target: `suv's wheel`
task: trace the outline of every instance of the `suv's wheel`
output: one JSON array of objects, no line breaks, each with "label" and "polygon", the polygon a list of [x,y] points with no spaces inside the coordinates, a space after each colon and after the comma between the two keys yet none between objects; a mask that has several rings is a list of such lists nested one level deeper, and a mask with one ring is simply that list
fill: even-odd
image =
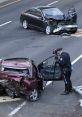
[{"label": "suv's wheel", "polygon": [[41,93],[42,92],[37,89],[33,89],[33,90],[29,92],[28,96],[25,97],[30,101],[37,101],[40,97]]},{"label": "suv's wheel", "polygon": [[28,28],[28,24],[27,20],[23,20],[22,24],[24,29],[27,29]]},{"label": "suv's wheel", "polygon": [[73,28],[73,30],[72,28],[70,32],[72,33],[76,33],[77,32],[77,28]]},{"label": "suv's wheel", "polygon": [[47,24],[45,31],[46,34],[49,35],[51,34],[51,27],[48,25]]}]

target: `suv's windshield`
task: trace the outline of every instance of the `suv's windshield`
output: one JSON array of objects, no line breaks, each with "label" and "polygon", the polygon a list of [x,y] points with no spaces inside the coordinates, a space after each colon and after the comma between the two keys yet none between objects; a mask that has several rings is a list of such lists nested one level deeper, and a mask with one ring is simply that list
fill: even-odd
[{"label": "suv's windshield", "polygon": [[41,10],[43,11],[44,16],[48,15],[52,16],[51,15],[55,16],[59,15],[63,15],[63,13],[57,8],[50,8],[48,9],[49,8]]}]

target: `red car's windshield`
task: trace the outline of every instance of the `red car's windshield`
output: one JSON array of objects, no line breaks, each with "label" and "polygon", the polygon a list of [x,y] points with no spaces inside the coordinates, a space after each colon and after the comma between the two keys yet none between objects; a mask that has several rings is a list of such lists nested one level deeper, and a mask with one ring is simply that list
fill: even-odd
[{"label": "red car's windshield", "polygon": [[22,69],[18,68],[9,68],[5,67],[1,69],[3,70],[1,71],[7,71],[11,73],[19,73],[19,74],[23,73],[29,75],[30,73],[29,68],[20,68]]}]

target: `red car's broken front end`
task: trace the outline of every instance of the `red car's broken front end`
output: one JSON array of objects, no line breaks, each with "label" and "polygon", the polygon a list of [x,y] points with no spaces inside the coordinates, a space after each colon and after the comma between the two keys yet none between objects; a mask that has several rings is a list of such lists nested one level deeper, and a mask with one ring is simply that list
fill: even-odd
[{"label": "red car's broken front end", "polygon": [[3,90],[4,88],[6,92],[9,96],[13,97],[17,97],[21,94],[25,95],[27,99],[28,99],[32,101],[36,101],[40,96],[41,91],[42,87],[42,80],[38,78],[37,68],[36,67],[32,61],[26,58],[12,58],[14,59],[9,59],[1,60],[0,63],[0,86],[2,86]]}]

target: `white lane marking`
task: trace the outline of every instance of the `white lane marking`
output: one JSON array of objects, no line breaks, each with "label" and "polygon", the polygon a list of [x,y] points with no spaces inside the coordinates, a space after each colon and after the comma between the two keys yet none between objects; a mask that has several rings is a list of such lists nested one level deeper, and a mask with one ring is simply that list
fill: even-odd
[{"label": "white lane marking", "polygon": [[82,58],[82,54],[76,58],[72,63],[73,66],[78,60],[80,60]]},{"label": "white lane marking", "polygon": [[53,2],[46,5],[49,6],[57,3],[59,1],[55,1]]},{"label": "white lane marking", "polygon": [[[11,117],[15,114],[25,105],[26,105],[26,101],[24,101],[24,102],[12,111],[9,115],[9,117]],[[72,65],[75,64],[78,60],[82,58],[82,53],[80,56],[75,59],[72,63]],[[52,81],[48,81],[50,82],[47,82],[46,86],[47,86],[52,83]]]},{"label": "white lane marking", "polygon": [[[72,62],[71,64],[73,65],[79,60],[82,58],[82,54],[79,56],[73,61]],[[51,84],[53,81],[49,81],[47,82],[45,87]]]},{"label": "white lane marking", "polygon": [[0,8],[2,8],[15,3],[20,2],[22,0],[17,0],[13,2],[11,2],[2,6],[0,6]]},{"label": "white lane marking", "polygon": [[25,101],[16,108],[9,114],[9,117],[11,117],[15,114],[25,105],[26,105],[26,101]]},{"label": "white lane marking", "polygon": [[5,97],[1,96],[0,99],[0,103],[6,102],[17,101],[21,100],[21,98],[16,98],[12,99],[12,98],[8,96],[3,96]]},{"label": "white lane marking", "polygon": [[0,25],[0,27],[4,26],[12,22],[13,21],[9,21],[7,22],[6,22]]},{"label": "white lane marking", "polygon": [[46,87],[52,83],[52,81],[49,81],[47,82],[45,87]]}]

